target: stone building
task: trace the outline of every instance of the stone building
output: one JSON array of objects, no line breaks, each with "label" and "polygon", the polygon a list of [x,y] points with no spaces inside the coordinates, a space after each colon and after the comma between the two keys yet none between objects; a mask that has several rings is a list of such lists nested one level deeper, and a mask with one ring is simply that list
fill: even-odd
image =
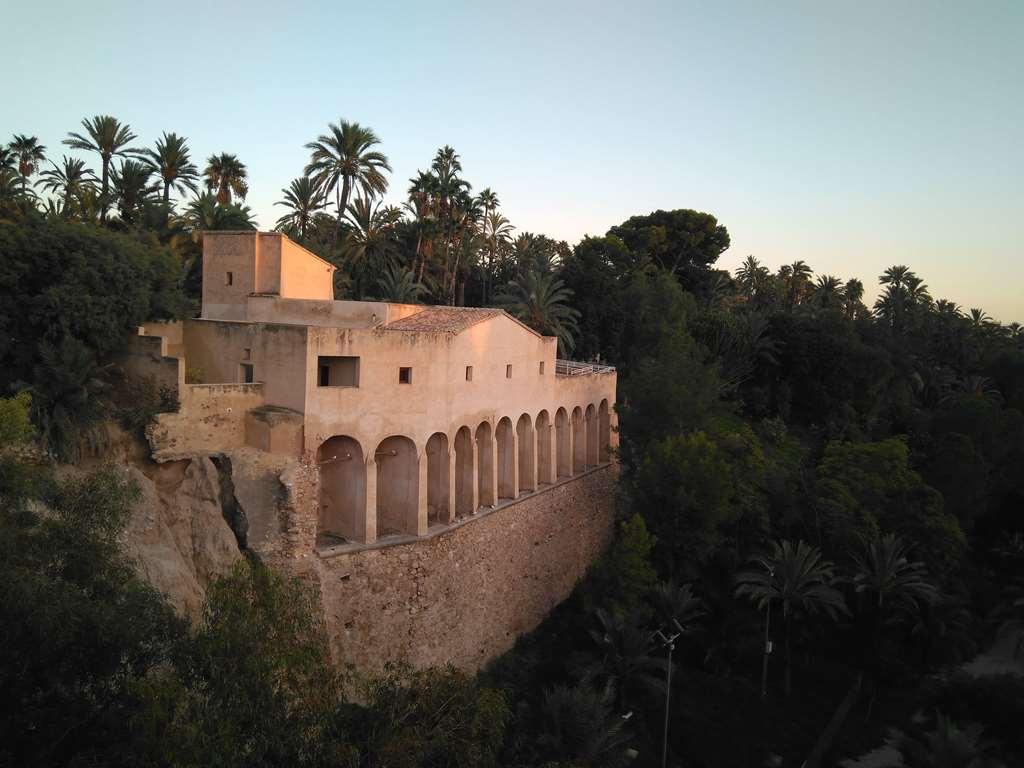
[{"label": "stone building", "polygon": [[[607,540],[610,530],[614,467],[616,374],[613,368],[558,360],[555,338],[541,336],[500,309],[429,306],[333,299],[333,266],[278,233],[210,232],[204,236],[202,313],[198,319],[143,327],[129,357],[136,369],[179,393],[180,411],[162,415],[148,436],[157,462],[217,454],[273,475],[276,484],[233,480],[248,522],[248,545],[258,553],[318,583],[336,657],[361,667],[373,667],[396,655],[414,663],[452,662],[472,669],[504,649],[566,595]],[[476,637],[451,639],[470,630]]]}]

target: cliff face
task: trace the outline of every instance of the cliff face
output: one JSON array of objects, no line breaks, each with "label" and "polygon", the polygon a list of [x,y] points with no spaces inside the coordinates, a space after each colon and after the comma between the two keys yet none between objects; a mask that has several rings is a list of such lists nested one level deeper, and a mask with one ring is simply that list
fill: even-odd
[{"label": "cliff face", "polygon": [[226,575],[241,557],[238,540],[224,517],[220,473],[210,458],[202,457],[145,467],[146,472],[130,463],[127,471],[141,492],[124,535],[125,552],[135,561],[141,574],[154,586],[165,594],[177,610],[195,620],[199,618],[206,587],[218,576]]}]

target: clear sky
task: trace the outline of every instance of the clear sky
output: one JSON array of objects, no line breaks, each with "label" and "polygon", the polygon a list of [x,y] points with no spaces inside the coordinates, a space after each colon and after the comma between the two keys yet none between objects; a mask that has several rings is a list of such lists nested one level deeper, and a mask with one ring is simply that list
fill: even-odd
[{"label": "clear sky", "polygon": [[282,213],[273,203],[307,160],[304,144],[341,117],[374,127],[394,168],[389,199],[404,198],[408,180],[445,142],[454,146],[475,189],[492,186],[515,227],[574,242],[585,234],[601,234],[634,213],[685,207],[711,212],[730,230],[732,245],[719,264],[731,270],[749,253],[771,267],[803,258],[819,273],[861,277],[870,292],[885,266],[905,262],[924,277],[935,297],[979,307],[1005,322],[1024,318],[1024,1],[1005,2],[644,2],[280,2],[127,3],[0,0],[6,87],[0,105],[0,134],[35,133],[59,157],[61,140],[85,116],[108,113],[130,123],[146,145],[164,130],[187,134],[198,162],[221,150],[238,154],[251,171],[249,203],[265,229]]}]

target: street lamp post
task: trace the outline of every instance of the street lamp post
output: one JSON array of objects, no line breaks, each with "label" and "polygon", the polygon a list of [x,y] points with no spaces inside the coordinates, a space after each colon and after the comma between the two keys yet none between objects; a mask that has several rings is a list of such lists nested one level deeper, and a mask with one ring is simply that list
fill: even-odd
[{"label": "street lamp post", "polygon": [[655,633],[662,644],[667,650],[668,658],[666,678],[666,697],[663,734],[662,768],[666,768],[667,762],[667,746],[669,723],[672,668],[672,656],[675,641],[685,632],[684,627],[673,617],[672,622],[677,630],[673,634],[667,635],[660,629]]},{"label": "street lamp post", "polygon": [[762,562],[769,574],[768,597],[766,601],[766,609],[765,632],[762,669],[762,677],[761,694],[762,698],[766,698],[767,694],[768,666],[769,658],[772,651],[772,644],[770,638],[770,618],[771,592],[774,576],[774,567],[763,561]]}]

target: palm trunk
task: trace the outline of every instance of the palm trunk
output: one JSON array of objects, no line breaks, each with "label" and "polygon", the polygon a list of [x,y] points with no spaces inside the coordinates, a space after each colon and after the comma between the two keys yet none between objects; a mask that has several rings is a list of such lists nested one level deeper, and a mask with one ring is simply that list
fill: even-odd
[{"label": "palm trunk", "polygon": [[169,190],[171,182],[164,179],[164,187],[163,202],[165,207],[169,207]]},{"label": "palm trunk", "polygon": [[792,695],[792,675],[791,652],[791,621],[788,614],[785,619],[785,633],[786,655],[785,682],[785,694],[788,699]]},{"label": "palm trunk", "polygon": [[105,155],[101,155],[102,161],[101,205],[100,208],[100,223],[106,222],[108,204],[109,167],[110,157]]}]

